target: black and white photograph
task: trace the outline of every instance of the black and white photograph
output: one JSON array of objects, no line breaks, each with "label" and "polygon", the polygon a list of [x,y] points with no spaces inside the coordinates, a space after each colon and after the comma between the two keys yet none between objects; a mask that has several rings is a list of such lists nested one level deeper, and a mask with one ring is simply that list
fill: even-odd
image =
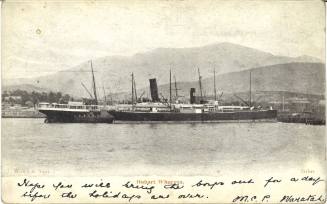
[{"label": "black and white photograph", "polygon": [[1,14],[1,152],[2,202],[7,203],[326,203],[326,176],[325,95],[326,91],[325,48],[325,2],[318,0],[205,0],[201,1],[189,0],[73,0],[9,0],[2,1]]}]

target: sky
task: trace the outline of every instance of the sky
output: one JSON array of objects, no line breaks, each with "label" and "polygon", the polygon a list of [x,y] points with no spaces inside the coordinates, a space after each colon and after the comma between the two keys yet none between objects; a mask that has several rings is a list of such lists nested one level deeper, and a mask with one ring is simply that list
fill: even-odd
[{"label": "sky", "polygon": [[323,2],[319,0],[300,0],[296,1],[280,0],[207,0],[198,1],[188,0],[159,0],[149,1],[145,0],[97,1],[23,1],[7,0],[2,7],[2,77],[6,79],[13,79],[45,75],[71,68],[91,59],[114,55],[128,56],[162,47],[168,48],[195,47],[222,42],[230,42],[254,48],[274,54],[294,57],[304,55],[312,56],[325,61],[325,10]]}]

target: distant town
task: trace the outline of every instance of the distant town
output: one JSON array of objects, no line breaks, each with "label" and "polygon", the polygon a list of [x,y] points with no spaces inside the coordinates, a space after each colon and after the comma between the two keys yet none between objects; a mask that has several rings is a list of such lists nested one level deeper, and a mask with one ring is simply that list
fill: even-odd
[{"label": "distant town", "polygon": [[[325,118],[325,101],[324,96],[278,91],[273,92],[257,92],[252,94],[253,100],[252,105],[256,107],[271,107],[278,110],[279,119],[287,122],[287,120],[299,120],[303,118],[311,117],[324,122]],[[86,98],[74,98],[70,95],[59,92],[40,92],[34,91],[30,92],[17,89],[19,90],[3,91],[2,96],[2,117],[20,117],[35,118],[46,117],[37,111],[36,107],[38,103],[42,102],[66,104],[70,101],[82,101],[86,104],[91,104],[93,100]],[[246,103],[249,97],[247,92],[234,94],[228,93],[221,95],[218,100],[220,105],[247,105]],[[115,100],[115,97],[109,95],[99,100],[100,104],[112,105],[117,104],[130,104],[133,102],[128,98]],[[175,96],[172,98],[177,102],[182,103],[186,103],[190,100],[188,96]],[[139,102],[146,102],[151,100],[146,96],[142,96],[136,100]],[[207,100],[214,100],[214,95],[209,95],[204,97]],[[196,101],[200,102],[200,96],[196,96]],[[160,100],[168,100],[163,98]]]}]

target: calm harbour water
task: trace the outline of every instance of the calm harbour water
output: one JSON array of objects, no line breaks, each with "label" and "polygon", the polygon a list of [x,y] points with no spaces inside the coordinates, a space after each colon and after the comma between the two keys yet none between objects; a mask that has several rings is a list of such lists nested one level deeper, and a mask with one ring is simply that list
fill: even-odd
[{"label": "calm harbour water", "polygon": [[74,175],[139,175],[160,174],[189,175],[198,174],[211,175],[227,168],[237,168],[242,170],[254,169],[261,166],[268,168],[283,168],[293,166],[301,167],[305,162],[313,160],[318,161],[324,161],[325,141],[325,126],[310,126],[302,124],[268,123],[226,123],[182,124],[45,124],[42,119],[2,119],[2,162],[4,175],[61,175],[65,176]]}]

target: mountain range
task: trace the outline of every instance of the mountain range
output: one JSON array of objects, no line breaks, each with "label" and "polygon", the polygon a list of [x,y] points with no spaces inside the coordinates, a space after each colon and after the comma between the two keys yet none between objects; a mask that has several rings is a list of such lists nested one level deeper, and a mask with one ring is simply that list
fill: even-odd
[{"label": "mountain range", "polygon": [[[131,73],[134,73],[137,88],[141,91],[148,90],[148,78],[157,78],[159,86],[162,90],[167,90],[169,79],[169,70],[172,70],[172,75],[176,78],[179,88],[183,94],[187,94],[190,87],[197,87],[198,73],[199,68],[203,81],[203,85],[206,92],[213,92],[213,71],[215,68],[216,76],[217,88],[222,91],[229,92],[235,92],[248,90],[249,82],[249,70],[252,70],[252,81],[254,90],[278,91],[291,91],[314,94],[325,94],[325,70],[324,65],[319,59],[308,56],[292,57],[278,56],[255,49],[230,43],[219,43],[201,47],[185,48],[159,48],[148,52],[136,54],[132,56],[110,56],[101,58],[93,59],[92,64],[95,71],[95,76],[99,92],[103,95],[103,88],[106,93],[121,93],[125,92],[129,93],[131,88]],[[87,97],[88,95],[81,84],[82,81],[91,92],[91,83],[90,60],[79,65],[70,69],[46,76],[14,80],[10,80],[3,79],[3,89],[5,90],[13,86],[22,88],[27,85],[37,87],[37,89],[60,91],[74,96]]]},{"label": "mountain range", "polygon": [[[240,93],[248,93],[250,89],[250,71],[251,73],[251,90],[253,94],[267,92],[286,92],[299,93],[309,95],[325,95],[325,68],[323,63],[288,63],[286,64],[280,64],[255,68],[238,72],[227,73],[216,76],[216,84],[217,96],[223,93],[227,94]],[[172,94],[174,98],[176,95],[175,88],[177,88],[177,94],[188,99],[190,88],[196,88],[196,95],[200,95],[199,84],[198,80],[192,82],[177,82],[175,87],[174,81],[172,84]],[[203,95],[210,96],[214,96],[214,77],[210,77],[202,80],[202,85]],[[168,98],[170,88],[168,83],[158,86],[159,92],[163,97]],[[116,93],[113,98],[126,99],[132,98],[130,92]],[[150,96],[149,88],[138,89],[138,97],[144,92],[146,97]]]}]

